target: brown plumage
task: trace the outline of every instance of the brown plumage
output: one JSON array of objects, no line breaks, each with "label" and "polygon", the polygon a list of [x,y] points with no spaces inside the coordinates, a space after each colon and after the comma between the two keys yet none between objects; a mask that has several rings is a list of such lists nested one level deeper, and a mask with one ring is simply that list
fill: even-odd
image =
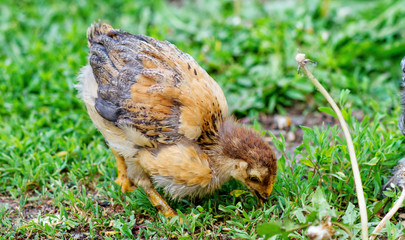
[{"label": "brown plumage", "polygon": [[89,64],[81,70],[79,89],[90,116],[96,127],[105,137],[117,160],[118,174],[117,183],[121,184],[123,191],[131,190],[134,185],[142,186],[152,203],[156,206],[167,216],[175,216],[174,212],[154,189],[154,185],[164,188],[167,194],[174,198],[189,197],[201,197],[217,189],[232,177],[242,182],[261,199],[267,199],[271,193],[276,173],[276,161],[275,156],[269,145],[254,131],[238,124],[233,118],[228,116],[228,106],[222,91],[219,86],[198,64],[191,56],[181,51],[171,43],[140,35],[135,35],[113,28],[106,24],[95,24],[88,29],[88,43],[90,48]]}]

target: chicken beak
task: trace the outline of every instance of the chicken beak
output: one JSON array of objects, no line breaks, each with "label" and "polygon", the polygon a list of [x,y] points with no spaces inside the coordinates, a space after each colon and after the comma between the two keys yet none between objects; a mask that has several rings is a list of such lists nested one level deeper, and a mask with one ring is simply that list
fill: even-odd
[{"label": "chicken beak", "polygon": [[267,199],[269,197],[272,192],[273,188],[273,183],[272,183],[267,187],[266,192]]},{"label": "chicken beak", "polygon": [[273,184],[270,184],[265,190],[264,192],[260,193],[259,191],[255,190],[252,191],[254,195],[258,198],[261,206],[263,206],[263,202],[266,202],[268,200],[271,193],[273,189]]}]

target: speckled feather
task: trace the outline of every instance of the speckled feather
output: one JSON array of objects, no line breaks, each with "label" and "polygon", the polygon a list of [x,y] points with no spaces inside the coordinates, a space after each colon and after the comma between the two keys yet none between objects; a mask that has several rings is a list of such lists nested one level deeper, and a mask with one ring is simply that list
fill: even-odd
[{"label": "speckled feather", "polygon": [[219,86],[195,61],[192,57],[184,53],[172,44],[166,41],[161,41],[142,35],[134,35],[121,30],[116,30],[105,24],[101,25],[96,24],[88,32],[90,55],[89,61],[99,87],[95,105],[97,112],[103,117],[118,127],[127,126],[134,128],[155,143],[176,143],[184,136],[200,143],[208,144],[214,140],[218,130],[218,125],[227,114],[228,109],[225,98]]}]

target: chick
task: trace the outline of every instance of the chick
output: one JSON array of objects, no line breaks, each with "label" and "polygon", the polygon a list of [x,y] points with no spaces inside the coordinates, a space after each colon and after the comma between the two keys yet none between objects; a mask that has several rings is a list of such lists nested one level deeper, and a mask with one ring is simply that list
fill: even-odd
[{"label": "chick", "polygon": [[166,41],[160,41],[144,35],[134,35],[98,22],[89,28],[87,34],[89,49],[89,64],[81,69],[78,87],[81,97],[86,105],[88,113],[97,129],[103,134],[117,161],[118,175],[116,182],[120,185],[123,192],[132,190],[136,186],[141,186],[154,206],[167,217],[177,215],[155,189],[155,186],[164,188],[165,192],[174,199],[186,197],[202,197],[211,193],[233,178],[243,183],[260,199],[267,199],[272,191],[276,176],[277,164],[275,155],[270,147],[258,133],[241,125],[228,115],[228,107],[224,94],[219,86],[198,64],[191,56],[181,51],[174,45]]}]

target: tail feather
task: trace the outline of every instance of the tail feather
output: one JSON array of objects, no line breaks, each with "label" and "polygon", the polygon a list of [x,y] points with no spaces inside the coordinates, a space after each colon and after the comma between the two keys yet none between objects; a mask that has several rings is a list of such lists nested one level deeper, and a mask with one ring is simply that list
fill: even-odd
[{"label": "tail feather", "polygon": [[89,48],[91,46],[93,42],[96,37],[109,32],[112,30],[114,30],[113,27],[105,23],[97,22],[99,23],[95,23],[90,26],[87,31],[87,36]]}]

